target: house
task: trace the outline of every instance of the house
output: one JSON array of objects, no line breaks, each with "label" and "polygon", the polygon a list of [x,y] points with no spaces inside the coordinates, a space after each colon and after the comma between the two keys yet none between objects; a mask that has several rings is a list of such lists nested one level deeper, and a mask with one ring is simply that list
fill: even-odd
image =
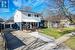
[{"label": "house", "polygon": [[64,26],[62,27],[70,27],[70,21],[66,19],[62,20],[60,20],[60,24]]},{"label": "house", "polygon": [[4,24],[5,26],[5,28],[11,28],[12,29],[13,28],[12,25],[15,24],[13,18],[12,20],[12,16],[10,19],[6,20]]},{"label": "house", "polygon": [[3,24],[1,24],[5,21],[1,18],[0,19],[0,33],[3,28]]},{"label": "house", "polygon": [[50,16],[43,19],[46,21],[47,21],[47,26],[48,28],[52,27],[56,28],[61,27],[69,27],[70,22],[67,17],[58,15],[54,16]]},{"label": "house", "polygon": [[0,30],[4,30],[9,28],[13,29],[12,25],[14,25],[14,20],[11,18],[5,21],[4,20],[0,18]]},{"label": "house", "polygon": [[17,25],[20,30],[25,29],[30,29],[43,27],[44,26],[43,22],[44,24],[42,17],[43,16],[39,13],[32,12],[28,11],[26,11],[22,9],[23,10],[16,10],[14,17],[14,21]]}]

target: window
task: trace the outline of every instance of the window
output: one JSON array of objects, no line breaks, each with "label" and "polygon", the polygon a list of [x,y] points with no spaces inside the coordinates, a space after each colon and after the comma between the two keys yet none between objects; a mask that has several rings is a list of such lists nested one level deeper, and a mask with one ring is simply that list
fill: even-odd
[{"label": "window", "polygon": [[35,15],[34,15],[35,17],[37,16]]},{"label": "window", "polygon": [[35,15],[35,17],[39,17],[39,15]]},{"label": "window", "polygon": [[36,16],[39,17],[39,15]]},{"label": "window", "polygon": [[28,14],[29,18],[31,15],[32,14]]}]

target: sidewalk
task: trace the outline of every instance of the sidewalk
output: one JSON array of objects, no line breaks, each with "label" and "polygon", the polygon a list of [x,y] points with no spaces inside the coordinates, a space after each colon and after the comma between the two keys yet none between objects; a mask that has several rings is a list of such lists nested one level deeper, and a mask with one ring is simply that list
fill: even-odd
[{"label": "sidewalk", "polygon": [[31,35],[42,40],[46,42],[53,42],[54,40],[51,36],[51,38],[44,35],[38,32],[31,32],[33,33],[28,33]]},{"label": "sidewalk", "polygon": [[66,41],[72,37],[73,36],[72,33],[68,33],[70,34],[65,34],[65,35],[55,40],[58,45]]}]

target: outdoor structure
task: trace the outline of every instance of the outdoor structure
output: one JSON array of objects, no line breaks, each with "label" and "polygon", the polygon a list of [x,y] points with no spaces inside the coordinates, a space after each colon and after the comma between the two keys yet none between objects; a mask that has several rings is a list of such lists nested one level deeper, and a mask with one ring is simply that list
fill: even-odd
[{"label": "outdoor structure", "polygon": [[11,19],[4,21],[0,21],[0,29],[3,29],[1,30],[8,28],[9,28],[13,29],[12,25],[14,24],[14,20],[12,19]]},{"label": "outdoor structure", "polygon": [[42,16],[41,14],[33,12],[29,12],[22,9],[23,10],[16,10],[14,17],[14,22],[16,23],[20,30],[25,29],[30,29],[42,27],[44,26]]}]

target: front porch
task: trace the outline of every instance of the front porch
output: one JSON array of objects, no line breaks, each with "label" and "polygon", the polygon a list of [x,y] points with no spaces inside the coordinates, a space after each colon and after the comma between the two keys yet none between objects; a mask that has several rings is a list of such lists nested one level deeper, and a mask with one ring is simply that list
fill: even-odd
[{"label": "front porch", "polygon": [[[16,29],[19,29],[19,30],[32,30],[32,31],[35,31],[36,30],[44,27],[44,23],[41,22],[19,22],[19,23],[16,23],[16,25],[18,25],[16,26],[17,27]],[[17,26],[18,26],[18,27]]]},{"label": "front porch", "polygon": [[22,30],[29,30],[34,29],[38,29],[40,26],[39,27],[40,23],[38,22],[22,22]]}]

